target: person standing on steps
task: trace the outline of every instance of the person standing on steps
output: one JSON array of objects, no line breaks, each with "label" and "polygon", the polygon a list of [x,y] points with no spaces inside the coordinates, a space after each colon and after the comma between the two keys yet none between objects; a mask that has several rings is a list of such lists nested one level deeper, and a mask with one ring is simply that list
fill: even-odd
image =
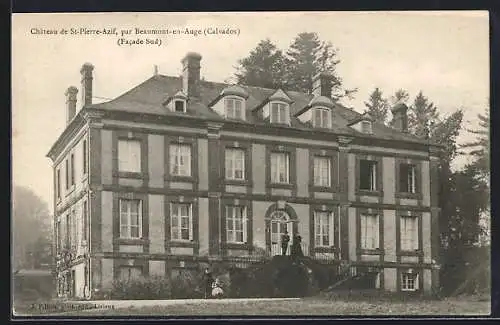
[{"label": "person standing on steps", "polygon": [[303,255],[302,249],[301,246],[301,241],[302,239],[299,233],[297,232],[293,237],[292,248],[292,252],[291,250],[293,260],[295,260],[299,257],[302,257]]},{"label": "person standing on steps", "polygon": [[281,239],[281,243],[282,255],[285,256],[287,251],[288,246],[290,241],[290,237],[288,234],[287,230],[284,231],[286,232],[282,235]]},{"label": "person standing on steps", "polygon": [[204,293],[204,298],[206,299],[212,296],[212,285],[214,281],[212,275],[209,268],[206,268],[204,272],[204,284],[205,288]]}]

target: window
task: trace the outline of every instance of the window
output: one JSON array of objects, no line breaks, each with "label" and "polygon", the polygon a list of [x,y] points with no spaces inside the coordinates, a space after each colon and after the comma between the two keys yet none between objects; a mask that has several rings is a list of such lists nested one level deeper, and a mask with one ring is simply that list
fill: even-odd
[{"label": "window", "polygon": [[71,225],[71,242],[70,240],[71,247],[74,247],[76,245],[77,239],[77,228],[76,215],[75,210],[72,210],[71,213],[71,219],[70,217]]},{"label": "window", "polygon": [[66,217],[66,237],[65,235],[66,242],[65,244],[66,248],[70,248],[71,244],[71,223],[70,214],[67,214]]},{"label": "window", "polygon": [[175,112],[185,112],[185,102],[182,100],[175,100],[174,103],[174,108]]},{"label": "window", "polygon": [[328,128],[330,127],[330,123],[331,113],[329,109],[325,108],[318,108],[314,109],[314,127],[324,128]]},{"label": "window", "polygon": [[314,186],[331,187],[331,159],[326,157],[315,156],[314,159]]},{"label": "window", "polygon": [[372,133],[371,122],[367,121],[362,121],[361,124],[361,132],[366,133]]},{"label": "window", "polygon": [[331,212],[323,211],[318,211],[314,213],[315,233],[315,247],[328,247],[333,246],[333,215]]},{"label": "window", "polygon": [[142,267],[138,266],[121,266],[120,269],[120,280],[123,281],[127,281],[136,280],[142,277],[142,273],[143,273]]},{"label": "window", "polygon": [[361,215],[360,223],[361,229],[360,235],[361,243],[361,249],[379,249],[379,220],[378,215],[368,214],[364,214],[366,215]]},{"label": "window", "polygon": [[69,188],[69,163],[67,159],[65,161],[65,185],[67,191]]},{"label": "window", "polygon": [[74,160],[74,156],[73,152],[70,156],[70,169],[71,181],[71,185],[74,185],[75,183],[75,167]]},{"label": "window", "polygon": [[170,174],[177,176],[191,176],[191,146],[186,144],[171,144],[170,147]]},{"label": "window", "polygon": [[124,172],[132,172],[137,173],[141,172],[141,142],[138,140],[119,140],[118,145],[118,163],[119,171]]},{"label": "window", "polygon": [[61,186],[60,173],[60,169],[57,169],[56,174],[56,196],[58,200],[61,198]]},{"label": "window", "polygon": [[375,161],[364,160],[360,160],[360,190],[377,191],[377,162]]},{"label": "window", "polygon": [[59,219],[56,224],[56,252],[59,253],[61,252],[62,245],[61,228],[61,222]]},{"label": "window", "polygon": [[400,167],[400,180],[399,178],[400,184],[400,192],[409,193],[416,193],[416,166],[411,164],[401,164]]},{"label": "window", "polygon": [[245,151],[242,149],[226,149],[225,154],[225,175],[226,179],[241,180],[245,180]]},{"label": "window", "polygon": [[406,251],[413,251],[418,250],[419,246],[418,222],[418,217],[412,216],[402,216],[401,219],[400,228],[401,250]]},{"label": "window", "polygon": [[120,199],[119,206],[120,204],[120,238],[141,238],[142,234],[142,213],[141,202],[140,200],[136,200]]},{"label": "window", "polygon": [[226,117],[232,119],[243,119],[243,102],[241,99],[231,98],[226,98],[225,101],[225,105]]},{"label": "window", "polygon": [[288,109],[288,105],[284,103],[271,103],[271,123],[277,123],[288,124],[289,122]]},{"label": "window", "polygon": [[416,291],[418,287],[418,274],[416,273],[408,272],[404,272],[402,273],[401,274],[401,290],[404,291]]},{"label": "window", "polygon": [[247,231],[246,228],[246,208],[242,206],[227,206],[226,209],[226,226],[227,242],[236,243],[242,243],[246,242],[246,235]]},{"label": "window", "polygon": [[87,174],[87,141],[85,140],[83,140],[82,149],[82,161],[83,175]]},{"label": "window", "polygon": [[271,153],[271,183],[289,183],[289,155],[286,153]]},{"label": "window", "polygon": [[192,217],[191,204],[173,203],[171,206],[171,240],[193,240],[192,225]]},{"label": "window", "polygon": [[84,200],[82,206],[82,224],[83,222],[82,229],[82,239],[86,241],[88,246],[88,240],[87,236],[88,228],[88,204],[86,200]]}]

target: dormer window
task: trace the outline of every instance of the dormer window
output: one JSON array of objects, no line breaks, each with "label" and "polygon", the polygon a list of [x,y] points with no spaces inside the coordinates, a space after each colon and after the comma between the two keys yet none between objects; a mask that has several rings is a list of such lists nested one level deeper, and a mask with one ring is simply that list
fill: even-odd
[{"label": "dormer window", "polygon": [[185,111],[185,101],[183,100],[175,100],[174,102],[174,106],[175,112],[179,112],[184,113]]},{"label": "dormer window", "polygon": [[239,98],[233,98],[226,98],[224,99],[225,107],[225,112],[226,118],[233,119],[244,119],[243,108],[243,100]]},{"label": "dormer window", "polygon": [[361,124],[361,131],[368,134],[372,133],[372,126],[370,121],[362,121]]},{"label": "dormer window", "polygon": [[331,122],[331,113],[330,109],[326,108],[315,108],[314,111],[314,120],[313,118],[314,123],[314,127],[323,128],[330,128]]},{"label": "dormer window", "polygon": [[289,124],[289,105],[285,103],[281,102],[271,102],[271,106],[270,107],[271,111],[270,118],[271,123]]}]

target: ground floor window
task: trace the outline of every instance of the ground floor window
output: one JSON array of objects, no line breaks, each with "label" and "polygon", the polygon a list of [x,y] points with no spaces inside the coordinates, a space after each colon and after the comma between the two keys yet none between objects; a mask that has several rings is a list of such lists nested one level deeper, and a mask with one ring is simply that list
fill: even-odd
[{"label": "ground floor window", "polygon": [[418,288],[418,273],[415,273],[410,271],[406,271],[401,273],[401,290],[404,291],[416,291]]},{"label": "ground floor window", "polygon": [[121,267],[120,268],[120,280],[125,281],[137,280],[141,277],[143,272],[142,267],[138,266],[123,266]]}]

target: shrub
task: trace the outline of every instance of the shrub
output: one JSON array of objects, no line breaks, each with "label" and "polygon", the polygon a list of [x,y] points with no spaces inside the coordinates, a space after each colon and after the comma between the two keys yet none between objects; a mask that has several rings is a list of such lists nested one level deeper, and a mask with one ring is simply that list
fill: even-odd
[{"label": "shrub", "polygon": [[171,283],[167,277],[152,276],[150,277],[137,279],[126,281],[121,280],[115,281],[109,295],[110,299],[163,299],[170,298],[172,290],[171,287]]}]

